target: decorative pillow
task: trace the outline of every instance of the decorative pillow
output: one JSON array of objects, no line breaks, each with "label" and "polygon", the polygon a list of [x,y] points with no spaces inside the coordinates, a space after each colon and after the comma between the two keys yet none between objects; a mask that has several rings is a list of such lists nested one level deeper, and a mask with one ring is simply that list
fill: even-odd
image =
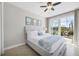
[{"label": "decorative pillow", "polygon": [[38,36],[44,35],[43,34],[43,32],[38,32]]}]

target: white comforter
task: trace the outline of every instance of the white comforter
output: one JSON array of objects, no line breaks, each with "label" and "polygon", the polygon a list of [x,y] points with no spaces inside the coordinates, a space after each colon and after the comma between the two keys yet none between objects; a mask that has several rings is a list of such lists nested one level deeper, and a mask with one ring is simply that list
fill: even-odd
[{"label": "white comforter", "polygon": [[63,37],[56,35],[52,35],[54,36],[50,36],[43,39],[40,39],[38,43],[39,43],[39,45],[48,51],[50,51],[52,48],[52,44],[53,46],[56,42],[57,43],[58,40],[61,41],[60,44],[64,43],[64,41]]},{"label": "white comforter", "polygon": [[[33,36],[29,35],[30,36],[28,40],[27,38],[27,43],[36,51],[41,55],[46,55],[44,56],[52,54],[53,53],[60,48],[61,44],[64,42],[64,38],[60,36],[60,38],[58,35],[54,36],[53,35],[51,39],[48,37],[51,37],[51,35],[46,33],[45,35],[39,36],[35,36],[37,35]],[[39,44],[39,41],[42,41],[43,39],[42,45],[43,43],[43,46]],[[33,35],[34,35],[34,34],[33,33]],[[61,40],[61,38],[62,38],[62,39]],[[29,42],[30,42],[30,43],[29,44]]]}]

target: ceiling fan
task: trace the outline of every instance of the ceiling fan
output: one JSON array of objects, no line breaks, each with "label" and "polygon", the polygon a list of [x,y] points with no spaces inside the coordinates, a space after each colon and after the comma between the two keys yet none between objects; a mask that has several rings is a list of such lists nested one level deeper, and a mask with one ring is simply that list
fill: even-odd
[{"label": "ceiling fan", "polygon": [[39,6],[42,8],[46,8],[45,7],[47,8],[43,11],[45,12],[50,9],[51,10],[55,11],[54,10],[53,6],[55,6],[61,4],[61,2],[51,3],[53,2],[47,2],[47,5],[43,6]]}]

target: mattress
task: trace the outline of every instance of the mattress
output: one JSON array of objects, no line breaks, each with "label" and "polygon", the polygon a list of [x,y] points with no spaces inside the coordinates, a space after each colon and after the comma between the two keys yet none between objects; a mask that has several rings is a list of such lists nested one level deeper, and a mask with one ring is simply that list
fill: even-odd
[{"label": "mattress", "polygon": [[[65,41],[64,43],[62,38],[62,40],[58,40],[57,42],[53,44],[51,49],[52,50],[48,51],[39,45],[38,42],[40,39],[46,37],[44,36],[42,37],[36,38],[38,39],[33,38],[29,40],[27,40],[28,45],[29,45],[37,52],[41,55],[45,56],[54,55],[58,55],[59,53],[62,49],[62,48],[65,44]],[[61,48],[60,49],[60,47],[61,47]],[[65,47],[64,48],[65,50]],[[58,51],[58,52],[57,53],[57,51]]]},{"label": "mattress", "polygon": [[[27,44],[38,53],[43,56],[56,56],[60,55],[60,51],[61,52],[64,52],[66,48],[65,44],[62,44],[62,45],[59,50],[58,48],[55,52],[51,53],[47,51],[38,45],[35,44],[30,41],[27,40]],[[61,54],[62,56],[63,54],[64,53]],[[64,49],[61,49],[62,48]]]}]

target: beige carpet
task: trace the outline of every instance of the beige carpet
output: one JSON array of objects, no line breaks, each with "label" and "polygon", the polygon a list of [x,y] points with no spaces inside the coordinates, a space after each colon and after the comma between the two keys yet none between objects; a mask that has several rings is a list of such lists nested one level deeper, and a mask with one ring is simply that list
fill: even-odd
[{"label": "beige carpet", "polygon": [[[4,55],[7,56],[39,56],[39,54],[38,54],[32,49],[27,45],[23,45],[9,50],[6,50]],[[79,56],[79,47],[76,47],[70,43],[67,43],[67,48],[65,56]]]},{"label": "beige carpet", "polygon": [[6,53],[3,55],[8,56],[40,56],[38,54],[27,45],[23,45],[9,50],[7,50],[3,53]]}]

